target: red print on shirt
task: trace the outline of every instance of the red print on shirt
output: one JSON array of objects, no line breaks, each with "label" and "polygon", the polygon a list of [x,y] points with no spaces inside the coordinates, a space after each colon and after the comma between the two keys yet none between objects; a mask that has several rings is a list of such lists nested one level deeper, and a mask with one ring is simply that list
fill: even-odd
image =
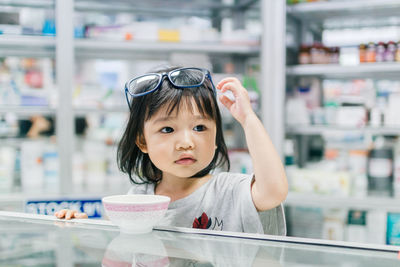
[{"label": "red print on shirt", "polygon": [[207,215],[204,211],[201,216],[199,218],[195,218],[193,224],[193,228],[206,229],[208,229],[211,225],[212,221],[210,217],[209,219]]}]

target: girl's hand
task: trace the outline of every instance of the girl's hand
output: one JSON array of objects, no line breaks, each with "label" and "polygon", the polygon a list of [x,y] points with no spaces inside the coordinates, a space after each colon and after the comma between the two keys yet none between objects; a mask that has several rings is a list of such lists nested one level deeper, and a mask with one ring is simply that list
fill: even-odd
[{"label": "girl's hand", "polygon": [[247,90],[243,87],[241,83],[238,79],[233,77],[229,77],[222,80],[217,84],[216,88],[222,92],[220,93],[224,93],[227,91],[231,91],[233,94],[235,99],[233,100],[229,99],[226,95],[222,95],[218,98],[224,106],[228,109],[236,120],[243,125],[250,114],[251,115],[256,115],[252,109],[249,97]]},{"label": "girl's hand", "polygon": [[66,218],[65,219],[67,220],[75,218],[80,219],[87,219],[88,217],[89,216],[85,213],[82,213],[75,210],[73,210],[63,209],[55,213],[55,216],[60,219]]}]

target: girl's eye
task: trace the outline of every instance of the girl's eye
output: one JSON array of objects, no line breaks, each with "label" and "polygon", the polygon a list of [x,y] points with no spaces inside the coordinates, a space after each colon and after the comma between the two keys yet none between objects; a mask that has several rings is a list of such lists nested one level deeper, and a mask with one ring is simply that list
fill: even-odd
[{"label": "girl's eye", "polygon": [[206,129],[207,128],[203,125],[198,125],[194,127],[194,130],[197,131],[202,132],[200,131],[205,131]]},{"label": "girl's eye", "polygon": [[164,133],[170,133],[174,131],[173,128],[169,127],[165,127],[161,129],[161,132]]}]

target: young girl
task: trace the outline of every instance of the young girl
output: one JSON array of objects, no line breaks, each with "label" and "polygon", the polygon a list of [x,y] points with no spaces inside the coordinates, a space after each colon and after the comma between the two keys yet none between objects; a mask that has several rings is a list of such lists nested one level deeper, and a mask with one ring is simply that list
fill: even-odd
[{"label": "young girl", "polygon": [[[219,82],[216,88],[222,93],[219,99],[241,125],[245,133],[248,149],[252,159],[254,175],[222,172],[212,173],[216,167],[229,169],[229,159],[222,132],[221,117],[217,102],[217,93],[208,70],[196,68],[178,68],[174,67],[136,77],[126,84],[125,93],[131,111],[128,123],[118,148],[118,161],[120,169],[128,174],[133,185],[127,194],[147,194],[166,195],[172,199],[161,225],[256,233],[277,234],[282,235],[286,234],[285,222],[281,202],[285,200],[288,190],[288,186],[283,165],[264,127],[252,109],[247,91],[236,78],[226,78]],[[68,210],[61,210],[55,214],[60,218],[83,218],[87,215]],[[234,101],[222,94],[230,90],[234,96]]]}]

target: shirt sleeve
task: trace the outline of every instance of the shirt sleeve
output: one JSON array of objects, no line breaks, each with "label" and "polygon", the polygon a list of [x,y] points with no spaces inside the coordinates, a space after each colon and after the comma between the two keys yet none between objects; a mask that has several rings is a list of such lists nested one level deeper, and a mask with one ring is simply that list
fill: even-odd
[{"label": "shirt sleeve", "polygon": [[258,212],[254,204],[251,194],[251,186],[254,180],[254,175],[245,175],[236,186],[235,195],[238,196],[238,204],[240,208],[241,215],[244,232],[254,232],[267,234],[274,235],[286,235],[286,225],[283,206],[282,204],[272,209],[266,211]]},{"label": "shirt sleeve", "polygon": [[234,193],[233,199],[235,200],[235,206],[237,206],[240,216],[243,232],[250,233],[264,233],[263,225],[261,223],[260,218],[257,211],[252,199],[251,192],[251,184],[253,180],[252,176],[248,175],[240,175],[239,173],[240,177],[234,187],[233,193]]}]

